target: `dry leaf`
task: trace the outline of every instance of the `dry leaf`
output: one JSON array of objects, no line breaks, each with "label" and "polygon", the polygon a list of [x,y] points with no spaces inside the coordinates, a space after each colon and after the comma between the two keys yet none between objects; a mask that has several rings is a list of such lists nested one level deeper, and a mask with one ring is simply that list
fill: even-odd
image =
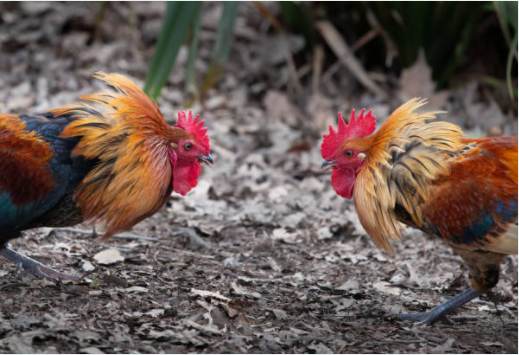
[{"label": "dry leaf", "polygon": [[203,298],[207,297],[212,298],[223,301],[228,302],[229,302],[232,300],[222,295],[218,292],[214,292],[202,290],[193,289],[192,287],[191,292],[193,294],[199,296]]},{"label": "dry leaf", "polygon": [[393,287],[390,283],[381,281],[374,284],[373,283],[373,288],[383,293],[397,296],[401,294],[401,290],[397,287]]},{"label": "dry leaf", "polygon": [[424,52],[421,49],[415,63],[410,67],[402,71],[400,79],[400,86],[404,97],[403,102],[415,97],[419,97],[427,99],[430,106],[435,109],[441,109],[447,104],[448,93],[445,91],[435,92],[436,83],[432,79],[432,72],[426,61]]},{"label": "dry leaf", "polygon": [[291,233],[287,232],[285,228],[277,228],[272,231],[272,239],[279,240],[280,240],[288,244],[294,244],[297,242],[296,240],[298,236],[297,233]]},{"label": "dry leaf", "polygon": [[88,272],[93,271],[95,269],[94,265],[93,265],[88,261],[84,260],[82,266],[83,271]]},{"label": "dry leaf", "polygon": [[237,282],[233,282],[231,286],[232,286],[233,291],[238,295],[246,296],[250,296],[254,298],[261,298],[261,294],[260,294],[257,292],[251,292],[247,291],[244,287],[240,286]]},{"label": "dry leaf", "polygon": [[220,305],[226,312],[229,317],[232,318],[236,317],[239,313],[239,311],[231,307],[228,304],[222,303]]},{"label": "dry leaf", "polygon": [[87,348],[82,348],[78,351],[81,353],[86,354],[105,354],[103,351],[96,347],[85,347]]},{"label": "dry leaf", "polygon": [[349,279],[343,284],[338,287],[334,288],[337,290],[342,291],[358,291],[359,289],[359,283],[356,279],[352,278]]},{"label": "dry leaf", "polygon": [[285,319],[287,317],[287,313],[285,311],[278,309],[272,309],[273,314],[275,315],[276,319],[281,320]]},{"label": "dry leaf", "polygon": [[98,263],[104,265],[109,265],[124,261],[124,257],[121,254],[117,248],[111,248],[102,251],[98,253],[93,257],[97,262]]}]

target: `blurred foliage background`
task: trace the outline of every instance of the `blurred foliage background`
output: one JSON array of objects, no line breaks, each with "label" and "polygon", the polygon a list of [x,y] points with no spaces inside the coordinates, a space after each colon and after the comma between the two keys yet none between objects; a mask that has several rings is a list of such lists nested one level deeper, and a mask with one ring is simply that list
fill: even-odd
[{"label": "blurred foliage background", "polygon": [[[315,138],[337,111],[361,106],[373,108],[381,120],[404,101],[417,96],[428,98],[431,107],[448,111],[448,118],[465,129],[478,130],[475,134],[517,134],[517,2],[298,2],[294,1],[198,2],[102,2],[95,2],[16,2],[0,2],[0,95],[4,112],[34,107],[41,110],[76,99],[79,91],[93,86],[91,75],[97,71],[116,71],[130,76],[158,102],[163,112],[173,117],[176,109],[190,107],[210,116],[217,110],[236,110],[238,116],[248,109],[266,110],[269,116],[289,120],[294,127],[313,125]],[[50,92],[48,103],[45,89]]]},{"label": "blurred foliage background", "polygon": [[[438,90],[454,87],[474,78],[482,82],[507,91],[512,100],[517,97],[517,2],[304,2],[280,1],[278,14],[274,14],[260,2],[252,2],[258,10],[271,24],[274,32],[301,35],[305,40],[304,51],[297,56],[295,65],[302,65],[322,49],[321,43],[326,43],[326,52],[337,46],[346,48],[342,56],[355,56],[365,70],[399,75],[402,70],[415,64],[422,49]],[[210,66],[206,73],[196,73],[194,63],[197,55],[199,30],[203,7],[202,2],[169,2],[153,58],[146,77],[145,91],[156,99],[173,68],[180,46],[189,45],[189,58],[184,69],[187,70],[187,86],[195,97],[218,82],[228,58],[233,39],[233,29],[240,2],[224,2],[220,18]],[[479,58],[477,68],[471,67],[475,56]],[[390,87],[380,88],[386,93]],[[351,69],[359,68],[354,65]]]}]

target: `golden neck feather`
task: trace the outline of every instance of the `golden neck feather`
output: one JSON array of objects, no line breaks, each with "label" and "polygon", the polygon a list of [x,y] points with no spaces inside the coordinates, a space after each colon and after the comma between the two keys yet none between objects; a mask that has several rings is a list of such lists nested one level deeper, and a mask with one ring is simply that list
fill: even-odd
[{"label": "golden neck feather", "polygon": [[104,224],[106,230],[105,239],[118,232],[126,230],[157,211],[165,202],[172,190],[172,173],[168,152],[179,140],[189,137],[188,133],[179,128],[169,126],[165,121],[157,105],[129,80],[118,74],[99,73],[95,75],[114,88],[83,97],[86,101],[99,104],[104,108],[100,114],[91,104],[81,103],[61,108],[53,111],[55,115],[67,115],[77,118],[62,132],[62,137],[82,137],[73,151],[73,156],[81,156],[98,162],[86,176],[78,187],[73,198],[82,210],[84,221],[98,221]]},{"label": "golden neck feather", "polygon": [[402,205],[418,227],[422,222],[422,214],[419,203],[428,199],[428,186],[440,175],[449,173],[449,165],[445,158],[445,151],[454,151],[460,148],[460,136],[462,132],[460,128],[447,122],[427,122],[434,119],[439,112],[416,112],[417,109],[424,105],[425,101],[415,98],[401,106],[389,117],[375,134],[365,139],[361,144],[370,144],[366,151],[366,162],[356,178],[354,192],[355,204],[360,220],[366,231],[381,248],[388,252],[394,251],[390,240],[400,238],[401,225],[397,220],[394,209],[396,204]]}]

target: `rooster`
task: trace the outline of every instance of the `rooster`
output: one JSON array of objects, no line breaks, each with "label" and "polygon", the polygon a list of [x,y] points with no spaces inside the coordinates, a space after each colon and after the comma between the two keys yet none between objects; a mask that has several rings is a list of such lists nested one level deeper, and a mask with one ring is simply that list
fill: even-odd
[{"label": "rooster", "polygon": [[462,258],[469,269],[471,278],[470,288],[453,299],[427,312],[393,315],[400,319],[432,324],[471,300],[494,287],[498,282],[500,264],[508,254],[517,254],[518,244],[517,212],[518,196],[518,137],[501,137],[474,139],[464,138],[461,128],[446,122],[431,122],[439,112],[417,112],[416,110],[425,104],[424,100],[413,99],[396,109],[375,134],[375,119],[371,112],[362,111],[358,118],[353,111],[348,125],[339,112],[337,132],[330,126],[329,134],[324,135],[321,150],[324,159],[323,170],[332,170],[331,183],[337,194],[348,199],[354,198],[354,202],[361,224],[377,245],[387,252],[393,253],[392,240],[400,240],[401,223],[418,229],[448,244]]},{"label": "rooster", "polygon": [[[8,241],[21,235],[22,231],[39,227],[63,227],[85,222],[99,222],[104,226],[105,234],[101,239],[105,240],[117,233],[128,229],[158,211],[168,199],[173,190],[183,196],[196,186],[202,163],[214,164],[210,153],[210,144],[203,121],[181,112],[175,127],[167,124],[157,105],[128,79],[118,74],[98,73],[94,76],[113,88],[80,98],[86,102],[56,109],[37,116],[0,114],[0,254],[36,276],[61,279],[75,279],[76,277],[56,271],[9,248]],[[96,109],[96,104],[104,109]]]}]

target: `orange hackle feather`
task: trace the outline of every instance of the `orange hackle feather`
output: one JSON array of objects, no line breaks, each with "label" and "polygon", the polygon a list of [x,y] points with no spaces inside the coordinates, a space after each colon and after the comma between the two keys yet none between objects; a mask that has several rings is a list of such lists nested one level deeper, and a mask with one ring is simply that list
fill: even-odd
[{"label": "orange hackle feather", "polygon": [[182,129],[168,125],[164,119],[157,105],[129,80],[120,74],[97,73],[96,76],[114,89],[101,91],[80,99],[102,105],[104,109],[101,115],[88,103],[80,103],[52,111],[56,115],[67,115],[79,118],[66,127],[61,137],[82,137],[73,151],[73,156],[83,156],[88,159],[98,159],[99,163],[89,172],[75,192],[74,199],[82,211],[85,221],[99,221],[104,224],[105,230],[103,241],[118,232],[126,230],[135,224],[158,211],[168,198],[172,190],[172,171],[167,149],[183,139],[189,138],[190,134]]},{"label": "orange hackle feather", "polygon": [[[391,240],[400,238],[402,224],[416,228],[449,244],[463,260],[470,271],[472,291],[464,293],[455,299],[422,315],[405,315],[404,319],[432,322],[477,295],[494,287],[499,279],[499,265],[507,255],[518,253],[518,137],[499,137],[475,139],[463,138],[461,128],[446,122],[429,122],[440,112],[420,112],[416,110],[426,103],[418,99],[412,99],[394,111],[375,134],[366,137],[364,131],[350,136],[345,135],[346,125],[339,119],[339,132],[330,129],[330,134],[323,137],[322,153],[326,167],[333,163],[332,186],[339,195],[350,198],[352,186],[355,206],[361,223],[368,234],[386,252],[394,252]],[[369,121],[356,123],[368,127],[373,122]]]},{"label": "orange hackle feather", "polygon": [[[441,238],[458,250],[482,250],[505,254],[517,253],[517,149],[517,137],[506,137],[475,139],[463,138],[461,128],[447,122],[431,122],[439,112],[418,112],[417,109],[424,105],[425,101],[415,98],[401,106],[387,119],[377,132],[370,136],[355,135],[342,138],[342,149],[328,147],[332,152],[353,148],[365,153],[365,161],[356,178],[353,195],[360,222],[375,242],[387,252],[393,252],[391,240],[399,240],[402,227],[401,222]],[[335,141],[330,133],[327,144],[334,145]]]},{"label": "orange hackle feather", "polygon": [[349,147],[354,147],[366,152],[365,163],[355,180],[354,199],[360,222],[375,242],[387,252],[394,252],[391,240],[400,240],[401,227],[394,209],[396,204],[402,205],[412,218],[417,227],[421,226],[423,213],[420,205],[429,198],[428,186],[438,177],[449,173],[449,164],[444,153],[458,150],[461,144],[460,140],[461,128],[446,122],[427,122],[434,119],[439,112],[416,112],[426,101],[415,98],[401,106],[388,118],[376,133],[370,136],[351,139],[343,143]]}]

